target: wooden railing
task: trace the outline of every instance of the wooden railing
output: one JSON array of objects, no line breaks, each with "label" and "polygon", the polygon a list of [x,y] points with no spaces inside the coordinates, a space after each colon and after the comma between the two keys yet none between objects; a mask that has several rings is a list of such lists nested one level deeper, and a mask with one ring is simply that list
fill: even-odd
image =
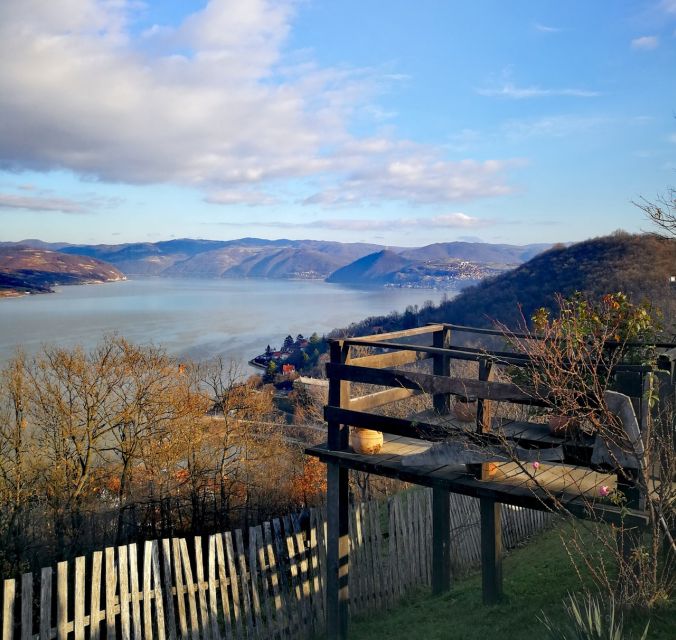
[{"label": "wooden railing", "polygon": [[[43,570],[38,581],[31,573],[3,582],[1,640],[77,640],[105,638],[140,639],[219,638],[308,638],[322,632],[325,626],[326,526],[322,512],[312,510],[306,527],[297,517],[283,517],[249,529],[247,537],[241,530],[191,539],[168,539],[108,548]],[[350,507],[349,532],[352,568],[351,615],[391,607],[411,588],[430,585],[432,570],[432,501],[429,489],[401,493],[382,503],[374,501]],[[477,565],[480,558],[479,501],[465,496],[450,495],[450,532],[454,573],[458,575]],[[550,514],[515,508],[505,512],[503,532],[504,546],[513,547],[551,522]]]}]

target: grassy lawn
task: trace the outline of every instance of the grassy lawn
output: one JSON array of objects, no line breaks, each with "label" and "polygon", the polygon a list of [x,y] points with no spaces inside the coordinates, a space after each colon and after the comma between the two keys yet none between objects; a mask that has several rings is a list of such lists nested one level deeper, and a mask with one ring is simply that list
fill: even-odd
[{"label": "grassy lawn", "polygon": [[[562,601],[567,594],[580,591],[580,584],[561,545],[559,530],[552,530],[541,535],[523,548],[513,551],[504,561],[504,601],[496,606],[486,607],[481,604],[481,579],[478,573],[457,582],[447,594],[433,598],[426,593],[419,592],[408,597],[396,609],[360,617],[350,623],[350,640],[400,639],[435,640],[486,640],[492,638],[503,638],[507,640],[546,638],[544,627],[536,618],[543,610],[552,621],[564,620]],[[676,640],[676,603],[652,613],[648,639]],[[640,636],[647,618],[637,617],[625,623],[625,640]]]}]

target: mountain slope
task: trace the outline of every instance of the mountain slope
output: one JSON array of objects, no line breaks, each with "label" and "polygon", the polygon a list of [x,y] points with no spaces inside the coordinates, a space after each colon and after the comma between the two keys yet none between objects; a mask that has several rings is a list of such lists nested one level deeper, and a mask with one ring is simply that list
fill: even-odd
[{"label": "mountain slope", "polygon": [[475,262],[501,264],[518,264],[526,261],[552,246],[548,244],[534,244],[522,246],[503,244],[495,244],[471,242],[448,242],[446,243],[437,243],[418,248],[404,250],[400,253],[403,257],[415,260],[439,260],[451,258]]},{"label": "mountain slope", "polygon": [[378,318],[369,318],[346,329],[350,335],[367,335],[376,329],[387,331],[421,326],[429,322],[445,322],[475,326],[492,327],[496,320],[515,328],[525,319],[529,319],[535,310],[541,307],[556,309],[556,294],[568,296],[578,290],[595,298],[610,292],[624,291],[635,302],[646,301],[662,311],[666,332],[676,332],[676,290],[669,283],[669,277],[676,274],[676,241],[647,235],[620,234],[592,239],[569,246],[556,246],[514,269],[470,287],[453,299],[439,305]]},{"label": "mountain slope", "polygon": [[391,283],[396,273],[410,266],[413,261],[405,258],[391,250],[384,250],[363,257],[337,270],[327,278],[327,282],[357,284],[362,283],[375,284]]},{"label": "mountain slope", "polygon": [[20,293],[50,292],[53,285],[94,283],[121,280],[125,279],[124,275],[116,268],[99,260],[83,256],[73,256],[59,252],[18,245],[0,247],[0,294],[6,295]]}]

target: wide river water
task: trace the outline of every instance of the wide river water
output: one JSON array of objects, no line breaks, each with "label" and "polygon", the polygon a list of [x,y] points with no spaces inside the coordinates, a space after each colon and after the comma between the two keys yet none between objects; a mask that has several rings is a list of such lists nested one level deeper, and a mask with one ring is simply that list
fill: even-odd
[{"label": "wide river water", "polygon": [[267,344],[279,347],[287,334],[308,336],[314,331],[322,334],[369,316],[404,310],[407,305],[422,305],[427,299],[438,303],[445,292],[452,297],[454,292],[417,289],[377,288],[354,288],[317,281],[297,281],[252,279],[234,280],[172,279],[156,278],[131,280],[103,284],[59,287],[57,293],[0,299],[0,362],[6,361],[19,345],[32,354],[43,344],[94,346],[104,334],[116,332],[134,342],[161,345],[176,356],[203,359],[219,356],[244,362],[263,351]]}]

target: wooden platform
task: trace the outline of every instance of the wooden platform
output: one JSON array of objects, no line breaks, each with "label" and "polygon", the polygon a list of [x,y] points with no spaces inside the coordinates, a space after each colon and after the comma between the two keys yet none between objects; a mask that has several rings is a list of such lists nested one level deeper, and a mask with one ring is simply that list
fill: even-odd
[{"label": "wooden platform", "polygon": [[601,486],[608,486],[611,491],[616,487],[616,476],[560,464],[541,463],[539,469],[533,474],[532,465],[513,462],[497,463],[497,473],[489,480],[479,480],[469,473],[464,465],[426,466],[412,466],[406,463],[406,456],[423,452],[429,448],[432,443],[417,439],[386,434],[383,449],[376,455],[357,454],[351,449],[332,451],[324,444],[306,449],[306,453],[317,457],[324,462],[331,462],[345,468],[371,473],[479,498],[487,498],[497,502],[535,509],[560,511],[562,506],[574,515],[595,518],[607,522],[620,522],[621,518],[626,526],[641,526],[647,524],[647,516],[641,512],[629,510],[622,513],[618,507],[601,498],[599,492]]}]

